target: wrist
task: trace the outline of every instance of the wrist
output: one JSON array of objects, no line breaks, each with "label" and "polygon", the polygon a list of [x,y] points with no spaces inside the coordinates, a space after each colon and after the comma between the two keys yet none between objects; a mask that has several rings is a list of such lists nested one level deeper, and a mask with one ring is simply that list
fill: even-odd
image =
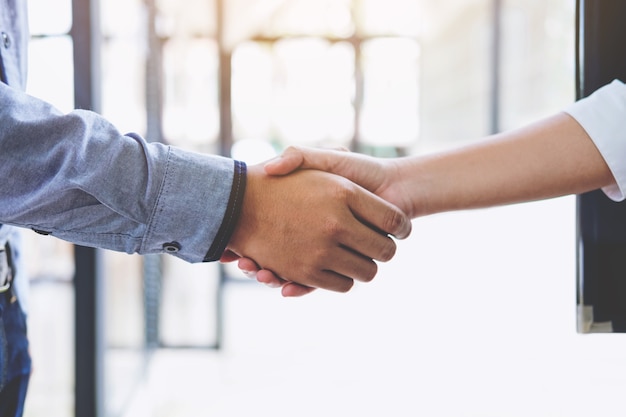
[{"label": "wrist", "polygon": [[255,215],[258,211],[258,195],[260,177],[264,175],[262,166],[258,165],[248,166],[246,176],[247,176],[245,189],[239,217],[228,244],[228,248],[240,256],[244,255],[247,238],[252,234],[256,227],[257,221]]},{"label": "wrist", "polygon": [[431,195],[429,191],[432,183],[432,176],[423,166],[424,163],[423,158],[410,157],[388,160],[388,164],[385,170],[386,187],[390,196],[389,201],[396,205],[407,214],[410,218],[414,218],[430,214],[429,203]]}]

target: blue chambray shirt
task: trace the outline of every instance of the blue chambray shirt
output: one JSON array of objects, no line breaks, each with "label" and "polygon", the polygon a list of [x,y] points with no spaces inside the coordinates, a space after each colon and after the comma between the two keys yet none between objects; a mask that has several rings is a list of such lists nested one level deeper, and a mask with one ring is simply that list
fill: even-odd
[{"label": "blue chambray shirt", "polygon": [[[169,253],[190,262],[214,261],[219,258],[230,238],[239,214],[245,189],[246,165],[223,157],[195,153],[157,143],[149,143],[136,134],[122,134],[108,121],[93,112],[78,110],[64,115],[47,103],[25,94],[26,72],[26,52],[28,36],[25,0],[0,0],[0,179],[0,245],[15,238],[15,226],[31,229],[82,245],[139,254]],[[19,292],[25,282],[17,267],[16,286]]]}]

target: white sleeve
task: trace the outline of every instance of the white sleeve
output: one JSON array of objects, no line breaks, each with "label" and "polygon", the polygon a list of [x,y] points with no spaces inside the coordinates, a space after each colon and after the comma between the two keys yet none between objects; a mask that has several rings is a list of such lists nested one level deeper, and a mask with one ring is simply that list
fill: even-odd
[{"label": "white sleeve", "polygon": [[569,114],[582,126],[593,141],[608,165],[616,181],[616,185],[603,188],[607,196],[616,201],[623,201],[626,197],[626,84],[616,80],[609,84],[599,89],[588,97],[583,99],[564,109]]}]

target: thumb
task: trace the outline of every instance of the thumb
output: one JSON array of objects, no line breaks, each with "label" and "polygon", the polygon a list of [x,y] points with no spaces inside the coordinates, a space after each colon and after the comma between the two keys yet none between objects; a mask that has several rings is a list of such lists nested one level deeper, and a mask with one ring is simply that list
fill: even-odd
[{"label": "thumb", "polygon": [[283,154],[267,162],[264,166],[265,172],[269,175],[286,175],[300,168],[304,163],[304,156],[301,149],[291,146],[283,152]]},{"label": "thumb", "polygon": [[228,249],[226,249],[221,256],[219,261],[222,263],[228,263],[236,261],[236,260],[240,259],[240,256]]},{"label": "thumb", "polygon": [[331,149],[320,149],[303,147],[289,146],[280,156],[269,161],[264,166],[266,174],[271,175],[286,175],[298,169],[316,169],[342,175],[336,171],[337,163],[343,159],[339,156],[341,152],[350,152],[346,147],[339,147]]}]

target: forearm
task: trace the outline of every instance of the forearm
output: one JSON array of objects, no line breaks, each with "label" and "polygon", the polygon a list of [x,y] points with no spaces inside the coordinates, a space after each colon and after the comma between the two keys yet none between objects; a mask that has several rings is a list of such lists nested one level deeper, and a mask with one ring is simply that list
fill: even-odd
[{"label": "forearm", "polygon": [[266,165],[266,171],[273,175],[285,175],[298,168],[318,169],[344,176],[397,206],[411,217],[415,217],[445,211],[477,208],[528,201],[579,193],[602,188],[615,200],[623,199],[626,188],[626,121],[626,87],[618,80],[599,90],[587,99],[578,102],[563,112],[520,129],[493,136],[464,147],[436,154],[395,159],[383,159],[341,152],[299,148],[290,148],[279,158]]},{"label": "forearm", "polygon": [[96,114],[82,111],[61,114],[48,104],[0,84],[0,144],[3,152],[2,177],[6,179],[0,186],[0,223],[35,229],[78,244],[141,254],[177,251],[175,255],[192,262],[219,258],[230,235],[222,237],[222,249],[216,248],[213,254],[208,253],[212,245],[220,240],[222,220],[228,218],[229,200],[237,174],[232,160],[194,153],[158,144],[148,143],[137,135],[122,135],[108,122]]},{"label": "forearm", "polygon": [[569,115],[562,113],[523,128],[491,137],[479,143],[444,153],[422,157],[408,158],[398,161],[397,176],[411,202],[411,217],[415,217],[445,211],[478,208],[542,199],[585,192],[607,186],[614,182],[613,176],[600,153],[583,128]]}]

